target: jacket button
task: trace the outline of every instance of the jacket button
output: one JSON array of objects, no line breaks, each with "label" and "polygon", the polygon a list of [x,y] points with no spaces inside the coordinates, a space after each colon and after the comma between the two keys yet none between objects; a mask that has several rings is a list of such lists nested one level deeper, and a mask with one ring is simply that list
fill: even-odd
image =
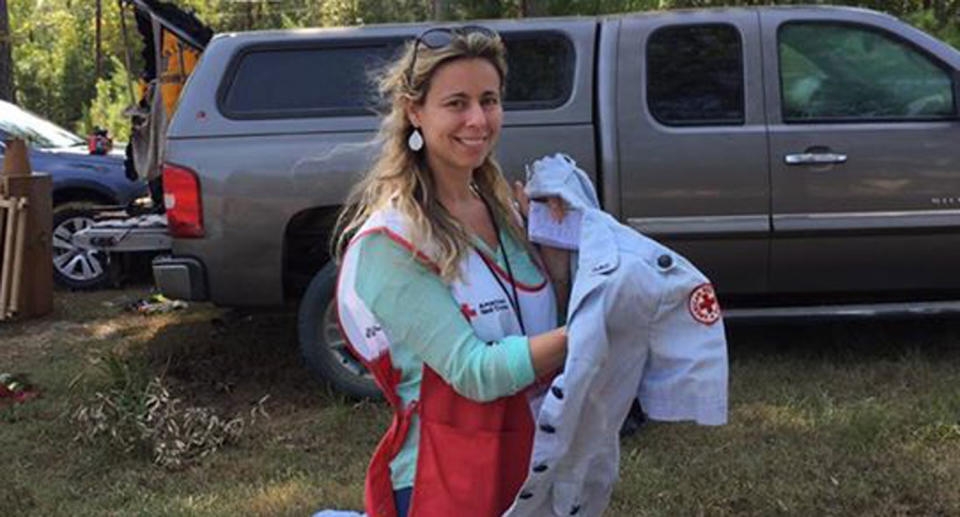
[{"label": "jacket button", "polygon": [[673,264],[673,260],[671,256],[667,254],[663,254],[658,257],[657,262],[658,266],[663,269],[667,269]]},{"label": "jacket button", "polygon": [[578,513],[581,507],[579,506],[581,505],[575,505],[571,508],[570,515],[574,515]]},{"label": "jacket button", "polygon": [[540,428],[543,432],[550,434],[554,433],[556,430],[554,426],[547,424],[542,424],[541,423]]},{"label": "jacket button", "polygon": [[563,399],[564,395],[563,391],[560,387],[554,386],[551,389],[552,394],[558,399]]},{"label": "jacket button", "polygon": [[549,467],[545,464],[541,464],[534,466],[532,470],[537,473],[543,472],[547,470],[548,468]]},{"label": "jacket button", "polygon": [[524,491],[519,494],[519,498],[524,500],[530,498],[534,495],[530,492]]}]

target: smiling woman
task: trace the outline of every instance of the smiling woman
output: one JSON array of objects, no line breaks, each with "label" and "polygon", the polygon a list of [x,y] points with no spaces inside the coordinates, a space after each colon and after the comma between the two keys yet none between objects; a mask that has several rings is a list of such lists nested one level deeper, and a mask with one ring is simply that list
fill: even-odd
[{"label": "smiling woman", "polygon": [[[478,58],[459,60],[447,63],[437,69],[431,81],[431,95],[421,104],[411,104],[407,112],[415,128],[422,128],[425,141],[430,151],[426,156],[428,168],[435,171],[444,171],[467,178],[491,151],[500,131],[503,114],[500,101],[500,89],[501,79],[496,69],[489,61]],[[444,198],[450,199],[458,193],[449,191],[439,194]],[[437,188],[448,188],[453,186],[449,182],[440,181]],[[495,239],[488,239],[488,244],[493,248],[496,244]]]},{"label": "smiling woman", "polygon": [[[502,101],[507,73],[504,46],[497,34],[481,26],[429,29],[408,45],[406,52],[383,73],[379,88],[392,107],[380,126],[381,152],[372,169],[351,195],[339,220],[335,250],[340,263],[337,299],[341,326],[352,349],[370,370],[394,409],[394,422],[372,459],[366,481],[366,512],[373,517],[395,515],[458,515],[472,517],[502,514],[512,502],[527,473],[534,428],[525,388],[560,367],[567,346],[563,328],[557,328],[557,298],[547,271],[566,271],[566,267],[544,267],[527,239],[509,187],[492,155],[502,126]],[[549,254],[556,261],[570,260],[567,254]],[[556,285],[565,285],[567,278],[552,278]]]}]

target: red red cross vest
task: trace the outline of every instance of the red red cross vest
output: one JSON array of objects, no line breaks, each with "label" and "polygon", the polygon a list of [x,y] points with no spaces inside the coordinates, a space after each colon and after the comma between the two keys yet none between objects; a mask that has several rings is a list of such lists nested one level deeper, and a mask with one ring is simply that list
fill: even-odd
[{"label": "red red cross vest", "polygon": [[[402,215],[388,208],[376,213],[362,226],[344,255],[338,280],[337,305],[341,330],[354,352],[371,371],[394,411],[393,421],[371,459],[365,482],[365,507],[369,517],[396,517],[389,464],[403,446],[414,413],[419,415],[421,433],[409,517],[488,517],[501,515],[511,504],[527,475],[534,431],[532,403],[525,391],[485,403],[474,402],[458,394],[439,374],[424,363],[419,400],[404,408],[396,389],[402,373],[391,363],[389,338],[375,317],[355,292],[358,256],[356,241],[371,233],[381,233],[418,255],[422,261],[436,270],[429,247],[413,248]],[[473,249],[464,261],[462,279],[451,283],[451,292],[479,339],[489,342],[521,333],[518,320],[503,290],[491,275],[495,272],[509,290],[511,278],[490,258]],[[527,332],[532,336],[547,331],[556,326],[556,307],[552,289],[546,281],[538,285],[515,284]]]}]

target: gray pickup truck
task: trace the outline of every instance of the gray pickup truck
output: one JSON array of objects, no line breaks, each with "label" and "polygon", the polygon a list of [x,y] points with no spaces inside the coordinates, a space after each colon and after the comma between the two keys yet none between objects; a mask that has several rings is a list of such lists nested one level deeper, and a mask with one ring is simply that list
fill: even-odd
[{"label": "gray pickup truck", "polygon": [[[887,15],[860,9],[817,7],[765,7],[759,8],[652,12],[603,17],[483,21],[504,36],[510,59],[505,121],[497,156],[509,177],[520,178],[525,164],[547,153],[566,152],[594,177],[606,211],[691,258],[715,282],[729,317],[872,315],[960,311],[960,51]],[[154,275],[164,295],[228,306],[269,307],[300,299],[300,338],[306,362],[338,387],[355,394],[372,393],[372,385],[342,345],[329,303],[336,274],[326,255],[331,224],[346,193],[368,164],[379,120],[369,74],[426,26],[414,24],[332,29],[249,32],[214,36],[187,85],[167,132],[162,176],[174,250],[154,262]]]}]

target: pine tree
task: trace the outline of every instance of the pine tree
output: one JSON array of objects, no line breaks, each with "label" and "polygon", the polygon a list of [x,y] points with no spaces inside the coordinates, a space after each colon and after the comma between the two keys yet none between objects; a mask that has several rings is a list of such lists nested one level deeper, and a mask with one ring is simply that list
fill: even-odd
[{"label": "pine tree", "polygon": [[15,93],[13,83],[12,40],[9,26],[7,0],[0,0],[0,100],[15,102]]}]

